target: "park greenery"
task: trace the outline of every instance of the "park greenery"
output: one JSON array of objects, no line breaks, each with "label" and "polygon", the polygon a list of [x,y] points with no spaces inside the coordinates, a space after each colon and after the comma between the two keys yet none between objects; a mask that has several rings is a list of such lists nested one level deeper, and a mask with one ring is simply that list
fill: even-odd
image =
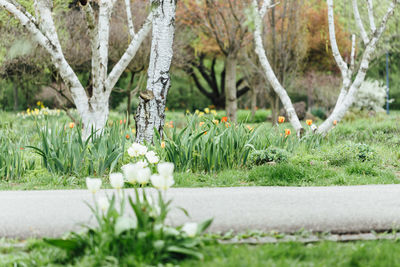
[{"label": "park greenery", "polygon": [[[93,203],[89,204],[98,225],[77,233],[68,233],[61,239],[31,239],[20,246],[18,240],[0,240],[0,266],[176,266],[356,266],[377,265],[397,266],[400,261],[398,240],[339,243],[324,241],[313,244],[281,243],[255,246],[217,243],[221,238],[205,232],[212,220],[172,227],[165,222],[172,203],[163,197],[168,187],[307,186],[333,186],[400,183],[400,40],[399,1],[370,2],[358,6],[361,16],[357,21],[347,1],[333,1],[314,0],[252,1],[248,0],[210,1],[170,1],[165,15],[159,1],[87,1],[83,0],[53,1],[0,0],[0,190],[88,189],[93,195]],[[337,97],[351,88],[356,93],[343,117],[329,119],[341,103]],[[394,15],[383,23],[385,31],[378,35],[371,17],[372,3],[377,25],[393,5]],[[44,41],[22,26],[18,15],[29,18],[32,27],[41,32]],[[294,109],[289,108],[271,80],[271,73],[293,103]],[[159,18],[175,22],[168,24],[171,34],[155,38],[154,32],[164,27]],[[114,189],[113,194],[104,199],[97,193],[101,186]],[[356,30],[360,22],[368,25],[366,38]],[[155,42],[163,38],[172,47],[171,51]],[[156,64],[159,52],[167,62],[161,67]],[[134,188],[135,195],[125,195],[124,187]],[[325,133],[317,130],[325,123],[329,124]],[[265,56],[271,69],[269,74],[261,53]],[[294,113],[299,123],[297,128],[290,112]],[[384,111],[388,102],[391,108],[389,115]],[[387,93],[386,75],[390,86],[389,97]],[[100,25],[89,21],[90,14]],[[153,26],[153,34],[147,35]],[[258,5],[262,2],[272,6]]]}]

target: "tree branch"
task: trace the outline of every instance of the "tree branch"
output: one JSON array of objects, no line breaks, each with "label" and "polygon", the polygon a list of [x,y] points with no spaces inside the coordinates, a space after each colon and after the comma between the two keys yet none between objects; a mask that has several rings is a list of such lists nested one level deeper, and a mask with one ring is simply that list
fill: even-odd
[{"label": "tree branch", "polygon": [[364,27],[363,22],[362,22],[358,8],[358,5],[357,0],[352,0],[354,16],[355,16],[356,23],[360,31],[361,36],[365,46],[366,45],[367,45],[369,41],[369,39]]},{"label": "tree branch", "polygon": [[127,49],[121,58],[118,62],[113,68],[108,77],[105,83],[106,91],[108,96],[109,96],[113,88],[122,74],[136,54],[141,44],[150,31],[152,23],[153,11],[151,11],[147,18],[142,27],[134,37],[130,43]]},{"label": "tree branch", "polygon": [[129,0],[125,0],[126,11],[127,15],[127,20],[129,31],[129,33],[132,39],[133,39],[135,35],[135,31],[132,17],[131,8],[131,1]]},{"label": "tree branch", "polygon": [[338,47],[336,39],[335,26],[334,18],[333,5],[333,0],[327,0],[328,12],[328,16],[329,34],[332,51],[333,55],[338,66],[341,72],[343,79],[347,76],[348,68],[347,64],[346,64],[341,55]]}]

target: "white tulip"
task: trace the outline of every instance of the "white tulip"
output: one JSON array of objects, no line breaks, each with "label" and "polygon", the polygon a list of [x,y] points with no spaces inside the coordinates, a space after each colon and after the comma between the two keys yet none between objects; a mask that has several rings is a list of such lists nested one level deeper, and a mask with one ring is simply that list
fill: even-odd
[{"label": "white tulip", "polygon": [[123,187],[124,183],[124,178],[122,174],[120,173],[111,173],[109,178],[111,186],[115,189],[121,189]]},{"label": "white tulip", "polygon": [[149,165],[148,164],[146,161],[142,160],[140,161],[139,161],[136,163],[135,164],[137,168],[145,168]]},{"label": "white tulip", "polygon": [[194,237],[197,233],[198,227],[197,223],[185,223],[183,227],[182,226],[182,231],[186,233],[188,236],[189,237]]},{"label": "white tulip", "polygon": [[128,149],[128,154],[132,157],[137,157],[141,155],[145,155],[147,151],[147,147],[138,143],[133,143]]},{"label": "white tulip", "polygon": [[168,178],[172,177],[174,169],[174,164],[172,163],[167,162],[163,163],[159,163],[157,167],[160,175],[166,178]]},{"label": "white tulip", "polygon": [[101,179],[95,178],[88,178],[90,177],[86,178],[86,184],[89,191],[94,194],[95,193],[100,190],[102,182]]},{"label": "white tulip", "polygon": [[102,197],[97,200],[97,203],[100,209],[104,212],[108,210],[110,205],[109,201],[106,197]]},{"label": "white tulip", "polygon": [[137,227],[137,221],[136,217],[128,217],[124,216],[122,217],[118,217],[118,218],[114,227],[114,230],[116,235],[120,235],[123,232],[128,230],[133,229]]},{"label": "white tulip", "polygon": [[154,164],[159,162],[159,158],[158,157],[154,151],[148,151],[145,155],[147,159],[150,164]]},{"label": "white tulip", "polygon": [[168,177],[166,177],[159,175],[152,175],[150,179],[153,186],[158,189],[166,190],[171,187],[174,183],[174,180],[172,176]]},{"label": "white tulip", "polygon": [[125,177],[125,178],[129,183],[134,184],[137,182],[137,168],[136,164],[135,164],[130,163],[125,165],[121,168]]},{"label": "white tulip", "polygon": [[137,170],[137,182],[143,185],[148,183],[150,179],[151,174],[151,170],[148,168],[142,168]]}]

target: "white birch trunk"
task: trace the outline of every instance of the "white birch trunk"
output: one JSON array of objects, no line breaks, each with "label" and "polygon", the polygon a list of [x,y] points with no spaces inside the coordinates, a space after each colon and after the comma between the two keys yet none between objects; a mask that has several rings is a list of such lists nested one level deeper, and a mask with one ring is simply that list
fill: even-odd
[{"label": "white birch trunk", "polygon": [[[36,18],[29,13],[17,2],[13,0],[0,0],[0,7],[3,8],[13,15],[31,34],[34,40],[39,44],[50,54],[52,61],[67,87],[70,89],[72,98],[81,117],[83,125],[83,137],[86,138],[91,134],[92,130],[101,133],[102,129],[105,127],[109,112],[109,97],[113,88],[120,77],[135,55],[145,37],[148,33],[151,26],[151,19],[146,21],[142,29],[133,37],[129,46],[120,60],[114,67],[109,76],[108,73],[108,63],[109,33],[112,10],[116,0],[100,0],[99,17],[97,23],[90,2],[83,6],[86,16],[92,49],[92,73],[93,95],[89,98],[78,78],[66,60],[62,50],[52,16],[53,0],[36,0],[34,4]],[[131,28],[131,21],[128,26]]]},{"label": "white birch trunk", "polygon": [[164,123],[166,99],[168,91],[170,87],[170,76],[169,72],[173,54],[172,48],[175,28],[175,20],[176,0],[151,0],[154,7],[153,14],[153,21],[152,40],[150,60],[148,71],[148,78],[146,91],[140,94],[140,102],[135,119],[137,132],[136,141],[141,143],[145,141],[152,143],[155,128],[162,136]]},{"label": "white birch trunk", "polygon": [[[351,84],[348,91],[344,96],[340,96],[338,102],[330,116],[319,126],[316,132],[323,135],[327,134],[329,130],[333,128],[334,124],[332,123],[335,121],[340,121],[344,116],[347,111],[351,106],[355,100],[356,94],[361,86],[365,79],[366,73],[369,67],[369,64],[373,54],[375,52],[377,44],[385,29],[388,19],[393,15],[396,5],[400,3],[400,0],[393,0],[381,22],[380,27],[374,31],[371,37],[363,36],[364,42],[368,42],[362,56],[360,67],[354,80]],[[358,9],[354,2],[357,4],[356,1],[353,1],[354,14],[357,21],[359,17]],[[333,13],[333,0],[328,0],[328,12]],[[363,32],[362,21],[361,24],[358,21],[359,27],[361,32]],[[329,24],[333,24],[333,20],[329,20]],[[354,65],[352,58],[351,65]],[[345,79],[344,77],[344,82],[348,82]],[[373,27],[372,22],[371,23],[371,27]],[[354,47],[354,41],[353,44]]]},{"label": "white birch trunk", "polygon": [[289,96],[286,91],[280,83],[275,74],[270,64],[266,55],[262,40],[262,19],[266,12],[267,7],[270,5],[270,0],[266,0],[259,11],[257,0],[253,0],[254,21],[255,27],[254,33],[255,51],[264,70],[267,78],[272,87],[276,93],[279,97],[288,115],[289,121],[290,121],[298,136],[300,137],[304,130],[299,120]]}]

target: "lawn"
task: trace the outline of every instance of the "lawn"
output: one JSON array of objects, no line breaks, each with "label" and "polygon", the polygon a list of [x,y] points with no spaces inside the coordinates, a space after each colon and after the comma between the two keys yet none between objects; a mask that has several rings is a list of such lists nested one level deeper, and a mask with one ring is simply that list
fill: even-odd
[{"label": "lawn", "polygon": [[[190,259],[179,262],[179,266],[183,267],[188,266],[226,267],[245,266],[329,266],[400,266],[400,243],[396,240],[379,240],[377,241],[361,241],[341,243],[325,241],[317,243],[304,244],[295,242],[258,245],[212,245],[205,247],[202,251],[205,257],[203,261],[191,260]],[[27,246],[19,247],[14,247],[4,246],[4,240],[0,250],[0,266],[67,266],[62,264],[62,260],[65,256],[63,251],[50,247],[39,241],[29,241]],[[75,266],[92,266],[93,260],[89,257],[78,263]],[[110,259],[109,266],[125,266]],[[174,266],[175,262],[171,262],[170,266]]]},{"label": "lawn", "polygon": [[[363,116],[356,118],[350,115],[325,137],[321,137],[310,134],[310,129],[305,125],[308,133],[300,140],[293,135],[284,136],[285,129],[290,129],[290,125],[286,123],[272,127],[269,122],[259,123],[268,116],[268,111],[259,111],[252,121],[249,111],[241,111],[239,116],[241,123],[235,127],[228,125],[215,125],[215,120],[220,121],[224,114],[220,113],[214,116],[206,115],[202,117],[185,115],[184,112],[167,112],[166,136],[163,148],[157,140],[154,146],[149,146],[159,154],[162,160],[174,162],[176,167],[175,179],[177,187],[272,186],[319,186],[375,184],[391,184],[400,182],[400,135],[399,112],[389,115],[381,114],[374,117]],[[130,161],[126,151],[133,139],[134,129],[123,122],[123,115],[116,113],[111,114],[105,138],[98,138],[91,144],[85,145],[81,140],[77,127],[70,128],[70,119],[65,115],[21,117],[11,113],[1,113],[2,119],[0,126],[0,176],[0,190],[72,189],[85,188],[84,178],[88,176],[102,178],[107,187],[107,177],[111,168],[118,172],[121,165]],[[47,150],[45,157],[39,153]]]}]

